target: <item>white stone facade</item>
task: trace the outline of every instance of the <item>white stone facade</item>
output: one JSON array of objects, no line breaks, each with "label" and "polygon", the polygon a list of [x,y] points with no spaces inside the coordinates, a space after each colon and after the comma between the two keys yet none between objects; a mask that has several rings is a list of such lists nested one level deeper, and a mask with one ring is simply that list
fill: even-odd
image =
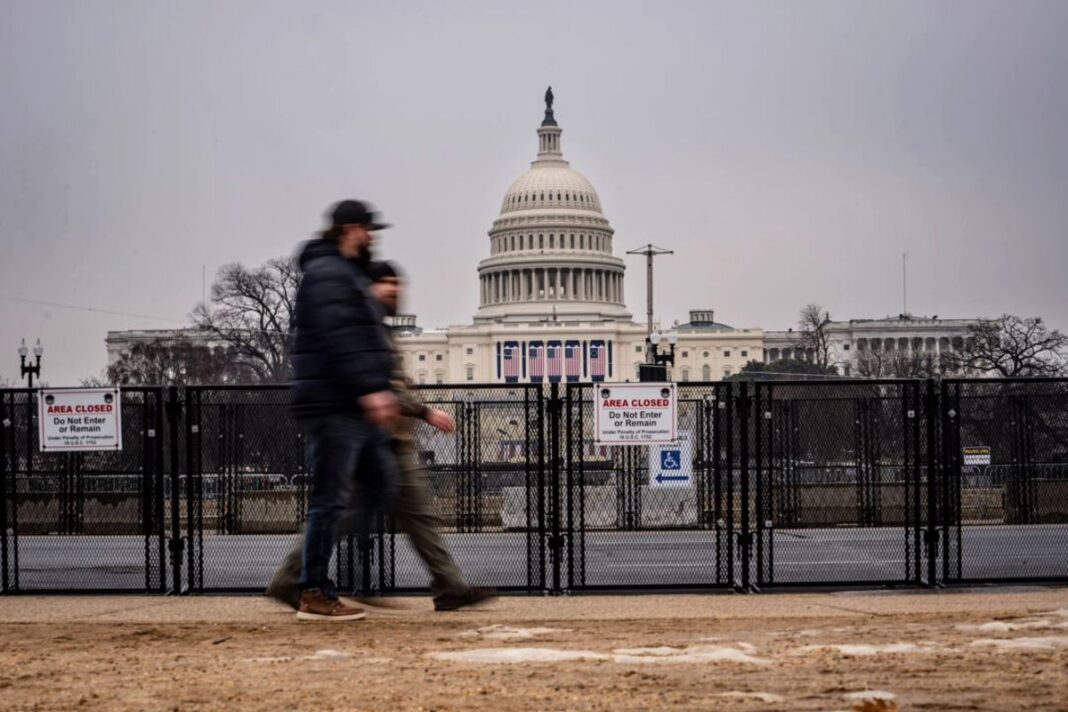
[{"label": "white stone facade", "polygon": [[224,342],[199,329],[189,328],[185,329],[108,331],[105,341],[107,353],[107,363],[109,367],[115,364],[122,356],[130,353],[136,345],[141,344],[145,345],[156,342],[174,343],[185,342],[213,347],[225,346]]},{"label": "white stone facade", "polygon": [[[830,359],[843,375],[852,375],[857,353],[868,351],[929,353],[937,357],[946,352],[959,349],[968,337],[970,328],[978,323],[979,319],[940,319],[936,317],[920,317],[908,315],[878,319],[857,319],[846,321],[832,321],[827,326],[830,349]],[[769,363],[790,358],[813,360],[814,354],[799,344],[801,333],[793,331],[767,331],[765,335],[764,360]]]}]

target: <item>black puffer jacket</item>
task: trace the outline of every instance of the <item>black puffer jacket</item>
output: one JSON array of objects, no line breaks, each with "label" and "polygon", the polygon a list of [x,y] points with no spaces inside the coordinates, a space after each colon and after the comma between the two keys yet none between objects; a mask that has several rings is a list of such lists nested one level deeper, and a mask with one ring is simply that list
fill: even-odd
[{"label": "black puffer jacket", "polygon": [[359,412],[358,398],[366,394],[391,389],[390,377],[394,358],[382,318],[381,307],[370,292],[370,282],[358,266],[342,257],[334,244],[321,240],[312,240],[305,245],[299,258],[300,267],[303,273],[296,297],[291,357],[293,370],[292,411],[298,419],[340,412]]}]

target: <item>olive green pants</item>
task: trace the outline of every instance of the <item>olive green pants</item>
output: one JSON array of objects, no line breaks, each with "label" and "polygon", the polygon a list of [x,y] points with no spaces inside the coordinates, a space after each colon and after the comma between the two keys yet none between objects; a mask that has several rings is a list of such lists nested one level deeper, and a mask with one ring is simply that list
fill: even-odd
[{"label": "olive green pants", "polygon": [[[469,587],[444,544],[438,530],[439,524],[431,509],[430,484],[425,470],[416,464],[411,454],[398,454],[398,466],[400,473],[400,484],[392,507],[397,529],[407,535],[413,548],[431,575],[431,589],[434,596],[465,593]],[[293,545],[271,582],[270,591],[297,591],[303,560],[304,537],[300,536]],[[338,526],[339,538],[355,532],[356,523],[350,515],[342,519]],[[355,500],[361,496],[358,486],[353,495]]]}]

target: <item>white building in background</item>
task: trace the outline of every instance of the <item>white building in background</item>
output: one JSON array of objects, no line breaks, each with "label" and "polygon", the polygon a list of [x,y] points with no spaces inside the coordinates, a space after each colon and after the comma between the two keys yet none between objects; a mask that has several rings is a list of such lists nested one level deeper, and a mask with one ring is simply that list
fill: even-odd
[{"label": "white building in background", "polygon": [[[544,119],[537,130],[538,152],[530,167],[508,187],[489,233],[489,255],[478,264],[479,302],[471,323],[443,328],[420,329],[413,313],[394,318],[393,327],[406,370],[413,382],[424,384],[636,380],[638,365],[645,361],[646,324],[634,321],[624,302],[625,262],[615,255],[615,235],[592,183],[563,159],[560,127],[554,118],[550,90]],[[695,309],[686,323],[674,325],[678,335],[672,378],[679,381],[714,381],[737,373],[747,362],[813,357],[798,345],[799,332],[735,328],[715,321],[712,309]],[[829,330],[833,360],[844,375],[850,375],[856,352],[909,350],[940,353],[960,345],[974,321],[903,316],[895,318],[830,322]],[[106,339],[109,366],[139,343],[154,341],[212,341],[210,336],[192,329],[109,332]]]},{"label": "white building in background", "polygon": [[[854,319],[847,321],[832,321],[826,326],[830,350],[830,360],[844,376],[852,375],[857,354],[869,352],[933,354],[936,358],[942,354],[961,348],[969,334],[969,328],[979,323],[979,319],[940,319],[936,317],[920,317],[909,314],[879,319]],[[765,331],[764,360],[769,364],[785,359],[814,360],[814,353],[800,344],[801,333],[793,331]]]},{"label": "white building in background", "polygon": [[179,329],[160,329],[108,331],[105,341],[107,353],[107,363],[109,367],[114,365],[120,360],[122,356],[127,355],[138,345],[146,346],[150,344],[162,342],[173,344],[185,342],[213,347],[225,347],[225,343],[212,335],[196,328],[191,327]]},{"label": "white building in background", "polygon": [[[618,380],[636,380],[638,364],[645,362],[646,324],[635,323],[624,302],[625,262],[614,254],[615,232],[603,212],[600,199],[591,182],[563,159],[561,130],[554,117],[550,89],[544,119],[537,131],[539,149],[530,169],[517,178],[506,191],[497,217],[489,231],[489,256],[478,264],[479,305],[471,324],[420,330],[413,315],[398,316],[393,324],[407,372],[415,383],[552,382]],[[749,360],[762,358],[763,332],[758,329],[737,329],[714,322],[711,310],[692,311],[690,321],[677,327],[678,339],[674,377],[679,380],[716,380],[736,372]]]}]

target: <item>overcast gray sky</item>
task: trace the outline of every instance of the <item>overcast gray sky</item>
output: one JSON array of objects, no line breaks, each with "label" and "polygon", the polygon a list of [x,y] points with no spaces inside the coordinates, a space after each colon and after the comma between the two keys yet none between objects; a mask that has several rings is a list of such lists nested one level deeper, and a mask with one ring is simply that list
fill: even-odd
[{"label": "overcast gray sky", "polygon": [[[326,204],[343,197],[370,198],[397,228],[382,234],[384,253],[405,265],[414,281],[409,307],[426,327],[468,322],[477,304],[476,264],[489,253],[487,233],[505,190],[534,157],[545,86],[552,83],[566,158],[595,184],[616,234],[616,253],[652,241],[677,253],[658,261],[657,316],[683,320],[689,307],[714,307],[719,320],[740,327],[787,328],[804,302],[822,302],[836,318],[878,317],[901,312],[901,252],[909,252],[909,308],[913,313],[966,317],[1006,312],[1042,316],[1058,328],[1068,327],[1068,2],[550,2],[148,2],[0,2],[0,380],[17,378],[17,339],[40,337],[45,344],[44,377],[53,385],[69,385],[104,368],[106,330],[176,326],[201,297],[201,274],[233,260],[253,264],[287,253],[317,227]],[[642,259],[630,257],[625,295],[637,317],[645,310]],[[14,302],[12,296],[172,319],[136,318]]]}]

